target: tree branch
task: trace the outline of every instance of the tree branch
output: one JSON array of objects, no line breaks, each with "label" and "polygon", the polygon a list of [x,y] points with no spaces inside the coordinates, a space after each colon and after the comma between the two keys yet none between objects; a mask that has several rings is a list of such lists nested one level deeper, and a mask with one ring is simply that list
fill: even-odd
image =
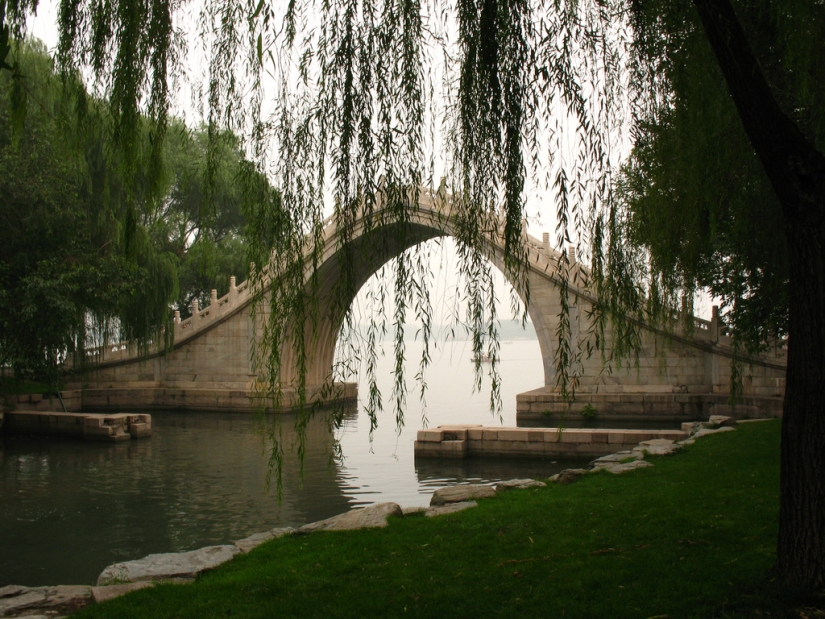
[{"label": "tree branch", "polygon": [[741,25],[729,0],[693,0],[746,132],[767,174],[782,205],[785,216],[795,219],[802,217],[812,224],[822,225],[822,197],[825,193],[825,156],[807,139],[796,125],[780,108],[751,49]]}]

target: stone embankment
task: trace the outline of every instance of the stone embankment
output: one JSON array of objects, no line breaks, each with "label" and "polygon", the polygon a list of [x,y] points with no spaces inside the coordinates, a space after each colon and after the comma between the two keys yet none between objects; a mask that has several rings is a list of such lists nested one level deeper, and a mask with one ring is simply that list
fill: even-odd
[{"label": "stone embankment", "polygon": [[[739,419],[781,418],[784,398],[785,380],[766,371],[764,375],[748,378],[747,393],[738,396],[734,407],[730,403],[730,393],[719,385],[713,387],[701,384],[698,378],[689,384],[646,384],[594,385],[581,388],[573,400],[564,399],[554,387],[546,386],[516,395],[516,425],[530,426],[556,420],[580,418],[585,405],[598,411],[598,417],[606,423],[644,421],[677,422],[707,418],[711,416],[734,416]],[[660,371],[655,359],[646,359],[647,373]]]},{"label": "stone embankment", "polygon": [[[100,603],[159,582],[186,583],[194,581],[200,574],[232,559],[236,554],[248,552],[269,540],[288,535],[302,535],[322,531],[335,531],[385,527],[389,517],[401,517],[422,512],[428,517],[450,514],[477,506],[476,500],[493,497],[498,493],[515,489],[544,487],[546,483],[530,479],[515,479],[490,485],[472,484],[444,487],[435,491],[428,507],[401,508],[397,503],[383,503],[353,510],[325,520],[308,524],[296,529],[290,527],[273,529],[252,535],[228,545],[212,546],[188,552],[155,554],[136,560],[113,564],[100,573],[96,586],[25,587],[13,585],[0,588],[0,617],[57,619],[93,603]],[[617,475],[639,468],[654,466],[644,457],[668,455],[708,434],[734,430],[735,421],[728,417],[715,416],[705,423],[683,423],[683,438],[678,442],[661,438],[643,440],[631,449],[599,457],[591,463],[588,469],[567,469],[549,479],[558,484],[571,483],[590,473],[605,470]]]},{"label": "stone embankment", "polygon": [[151,436],[152,429],[151,414],[97,414],[23,410],[15,410],[3,414],[1,429],[7,433],[15,433],[73,437],[89,440],[118,441],[141,438]]},{"label": "stone embankment", "polygon": [[82,410],[82,391],[78,389],[59,391],[53,394],[22,394],[5,396],[5,403],[7,407],[17,411],[60,412],[74,412]]}]

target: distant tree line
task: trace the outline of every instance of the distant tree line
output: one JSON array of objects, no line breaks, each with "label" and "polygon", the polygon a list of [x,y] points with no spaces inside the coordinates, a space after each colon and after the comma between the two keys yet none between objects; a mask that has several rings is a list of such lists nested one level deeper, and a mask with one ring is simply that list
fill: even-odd
[{"label": "distant tree line", "polygon": [[[0,326],[0,362],[20,377],[57,382],[61,360],[103,340],[168,338],[174,308],[187,317],[194,298],[205,306],[213,288],[221,295],[227,292],[231,274],[245,280],[248,269],[244,240],[245,204],[278,197],[262,176],[242,186],[257,188],[257,196],[240,190],[235,180],[242,174],[256,174],[243,157],[239,142],[229,131],[209,140],[204,130],[189,130],[180,120],[171,121],[163,139],[160,174],[149,174],[149,125],[144,122],[134,162],[122,161],[122,150],[113,147],[108,107],[89,93],[78,75],[59,76],[43,44],[30,40],[17,48],[13,62],[0,73]],[[129,165],[134,173],[123,173]]]}]

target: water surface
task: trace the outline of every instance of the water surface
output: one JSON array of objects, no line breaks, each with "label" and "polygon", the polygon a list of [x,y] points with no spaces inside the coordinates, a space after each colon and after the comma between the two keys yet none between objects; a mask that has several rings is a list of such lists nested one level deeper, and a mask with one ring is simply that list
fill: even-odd
[{"label": "water surface", "polygon": [[[343,426],[337,433],[344,459],[332,461],[333,435],[320,417],[309,424],[303,474],[295,453],[286,453],[282,499],[265,483],[269,472],[268,451],[254,414],[153,412],[153,437],[118,445],[47,437],[9,436],[0,437],[0,586],[12,583],[26,585],[93,583],[102,569],[113,562],[138,558],[151,553],[192,550],[206,545],[226,543],[275,526],[297,526],[334,515],[360,505],[393,500],[403,506],[427,505],[435,488],[457,483],[494,481],[516,477],[546,477],[565,467],[565,463],[540,460],[473,459],[453,461],[414,458],[413,445],[417,430],[423,427],[424,408],[413,393],[405,406],[405,425],[399,430],[389,401],[370,442],[369,421],[360,406],[346,412]],[[455,422],[515,426],[515,395],[543,384],[541,357],[537,341],[518,341],[502,346],[502,418],[489,413],[489,391],[473,394],[469,344],[459,342],[436,352],[428,377],[426,417],[430,427]],[[390,358],[383,357],[379,369],[382,393],[391,394]],[[414,376],[420,347],[408,341],[408,376]],[[281,426],[287,443],[291,443],[293,419],[286,415]]]}]

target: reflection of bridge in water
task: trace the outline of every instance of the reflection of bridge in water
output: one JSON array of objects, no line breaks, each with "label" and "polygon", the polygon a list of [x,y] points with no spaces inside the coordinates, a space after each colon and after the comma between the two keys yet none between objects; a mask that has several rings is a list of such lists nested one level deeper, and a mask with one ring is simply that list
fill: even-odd
[{"label": "reflection of bridge in water", "polygon": [[[578,384],[576,402],[564,402],[557,389],[554,362],[562,304],[560,278],[563,257],[550,247],[546,234],[543,242],[524,233],[522,238],[528,258],[529,303],[527,309],[536,330],[544,366],[544,385],[518,397],[518,411],[525,418],[549,413],[577,412],[588,402],[603,416],[695,419],[727,408],[734,351],[731,339],[721,333],[717,315],[710,321],[695,319],[693,331],[668,334],[643,326],[638,364],[606,370],[600,354],[578,354],[571,372]],[[194,306],[191,318],[175,321],[174,349],[141,356],[133,344],[115,344],[91,351],[91,370],[82,377],[84,409],[163,408],[254,410],[258,377],[251,361],[256,331],[251,312],[253,295],[248,282],[237,285],[232,277],[229,293],[220,299],[214,290],[209,307]],[[402,235],[397,224],[379,207],[369,220],[362,216],[356,223],[350,242],[360,260],[355,261],[355,293],[381,266],[414,245],[433,238],[455,235],[457,228],[444,196],[422,191],[418,208],[413,210]],[[340,233],[332,222],[324,230],[323,251],[315,277],[320,325],[307,341],[306,376],[309,397],[315,397],[330,380],[337,337],[347,308],[333,292],[342,271]],[[757,357],[745,359],[743,393],[738,405],[738,415],[777,415],[781,410],[786,360],[785,351],[779,346]],[[581,352],[591,348],[591,311],[596,300],[583,284],[588,272],[570,254],[568,293],[571,347]],[[286,393],[297,383],[296,362],[291,346],[284,346],[279,380]],[[503,229],[486,233],[486,256],[503,272]],[[337,384],[333,398],[342,399],[356,398],[355,384]],[[611,343],[608,332],[604,351],[610,357]]]}]

